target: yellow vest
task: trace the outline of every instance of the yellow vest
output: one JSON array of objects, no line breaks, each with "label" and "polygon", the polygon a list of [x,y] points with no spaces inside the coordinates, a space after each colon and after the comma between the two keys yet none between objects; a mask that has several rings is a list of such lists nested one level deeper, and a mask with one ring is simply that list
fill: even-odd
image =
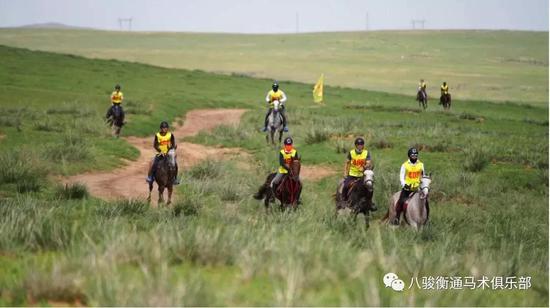
[{"label": "yellow vest", "polygon": [[[280,152],[283,156],[285,164],[287,164],[290,166],[291,163],[293,158],[296,156],[296,150],[294,149],[292,149],[290,153],[286,153],[284,149],[283,148]],[[282,174],[285,174],[289,172],[281,166],[280,165],[278,172]]]},{"label": "yellow vest", "polygon": [[422,173],[423,167],[423,163],[418,160],[417,160],[416,164],[413,164],[408,160],[403,163],[405,170],[405,184],[410,186],[412,191],[413,190],[417,190],[420,184]]},{"label": "yellow vest", "polygon": [[159,147],[161,151],[161,153],[166,154],[171,144],[171,140],[172,134],[169,132],[166,133],[166,135],[162,136],[159,131],[158,133],[156,133],[157,140],[159,144]]},{"label": "yellow vest", "polygon": [[355,149],[354,149],[350,151],[351,158],[349,173],[350,176],[358,177],[362,177],[363,176],[364,166],[366,162],[368,153],[368,150],[365,149],[359,154],[356,153]]},{"label": "yellow vest", "polygon": [[426,83],[425,82],[421,82],[420,84],[419,82],[419,85],[422,90],[426,90]]},{"label": "yellow vest", "polygon": [[116,104],[120,104],[122,102],[123,98],[123,93],[119,91],[118,93],[115,91],[114,91],[111,96],[111,99],[112,103]]},{"label": "yellow vest", "polygon": [[280,101],[282,98],[283,94],[282,94],[283,92],[279,90],[276,92],[275,92],[272,90],[270,90],[268,94],[270,98],[270,107],[273,107],[273,101],[278,100]]},{"label": "yellow vest", "polygon": [[442,94],[448,94],[448,86],[443,86],[442,84],[441,89]]}]

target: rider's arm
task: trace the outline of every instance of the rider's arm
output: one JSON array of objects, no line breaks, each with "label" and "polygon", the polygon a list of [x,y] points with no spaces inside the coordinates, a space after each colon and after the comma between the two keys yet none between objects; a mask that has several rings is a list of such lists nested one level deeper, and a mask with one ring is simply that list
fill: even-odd
[{"label": "rider's arm", "polygon": [[170,149],[177,149],[177,144],[175,143],[175,139],[174,134],[171,134],[171,138],[170,143],[171,144]]},{"label": "rider's arm", "polygon": [[284,169],[288,171],[289,169],[289,165],[288,167],[285,163],[284,157],[283,157],[282,153],[279,153],[279,162],[280,166],[284,168]]},{"label": "rider's arm", "polygon": [[400,177],[401,187],[403,188],[405,185],[405,175],[406,169],[405,171],[405,166],[404,163],[401,167],[400,173]]},{"label": "rider's arm", "polygon": [[158,153],[162,152],[161,151],[160,149],[158,140],[156,134],[154,138],[153,146]]},{"label": "rider's arm", "polygon": [[287,98],[285,93],[281,91],[281,96],[282,94],[280,101],[281,103],[285,103],[287,99]]},{"label": "rider's arm", "polygon": [[270,103],[271,101],[270,92],[268,92],[266,96],[266,99],[265,99],[267,103]]}]

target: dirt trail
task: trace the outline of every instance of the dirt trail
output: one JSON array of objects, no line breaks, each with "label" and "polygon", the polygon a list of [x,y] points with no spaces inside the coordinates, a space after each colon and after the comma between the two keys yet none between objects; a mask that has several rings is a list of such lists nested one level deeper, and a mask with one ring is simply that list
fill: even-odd
[{"label": "dirt trail", "polygon": [[[84,183],[92,195],[106,200],[125,199],[143,199],[147,197],[148,191],[145,180],[148,164],[156,152],[152,147],[153,137],[140,138],[136,137],[126,137],[125,139],[140,151],[140,157],[135,161],[128,161],[128,165],[109,172],[100,172],[86,173],[66,178],[65,183]],[[172,125],[172,131],[177,139],[178,146],[177,153],[181,172],[198,163],[209,153],[221,153],[225,157],[248,155],[237,148],[216,148],[180,141],[185,137],[194,135],[203,130],[211,130],[219,125],[237,125],[245,109],[205,109],[203,110],[194,110],[187,113],[183,126]],[[152,196],[155,201],[158,196],[155,185]]]},{"label": "dirt trail", "polygon": [[[156,153],[152,147],[153,137],[140,138],[131,136],[124,139],[141,151],[137,161],[127,161],[128,165],[109,172],[98,172],[86,173],[66,178],[63,183],[80,183],[85,184],[92,195],[105,200],[128,199],[146,199],[148,191],[145,180],[148,163]],[[216,154],[227,159],[232,159],[245,156],[250,159],[250,155],[238,148],[220,148],[190,143],[181,141],[184,137],[193,136],[203,130],[210,131],[220,125],[238,125],[241,116],[247,110],[243,109],[200,109],[189,111],[186,115],[183,126],[177,126],[177,121],[172,126],[172,131],[177,139],[178,149],[177,147],[178,162],[180,166],[180,172],[184,172],[211,154]],[[322,166],[302,166],[302,178],[315,181],[337,172]],[[159,197],[155,186],[151,199],[155,200]],[[174,190],[173,201],[177,198]]]}]

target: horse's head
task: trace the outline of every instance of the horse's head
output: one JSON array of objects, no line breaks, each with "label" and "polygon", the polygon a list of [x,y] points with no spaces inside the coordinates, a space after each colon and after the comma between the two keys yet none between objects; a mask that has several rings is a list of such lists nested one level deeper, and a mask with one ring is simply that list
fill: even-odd
[{"label": "horse's head", "polygon": [[364,176],[363,178],[363,182],[369,192],[371,192],[373,191],[374,179],[374,172],[371,170],[368,169],[363,172]]},{"label": "horse's head", "polygon": [[301,163],[299,159],[293,159],[290,166],[290,173],[292,177],[296,178],[299,176],[301,167]]},{"label": "horse's head", "polygon": [[273,110],[275,113],[279,111],[280,105],[281,104],[279,100],[274,100],[273,103]]},{"label": "horse's head", "polygon": [[431,182],[431,172],[430,174],[422,176],[420,186],[420,198],[423,199],[427,199],[429,195],[430,186]]},{"label": "horse's head", "polygon": [[175,149],[170,149],[167,154],[166,159],[167,159],[170,166],[171,167],[175,167],[176,163],[176,153]]}]

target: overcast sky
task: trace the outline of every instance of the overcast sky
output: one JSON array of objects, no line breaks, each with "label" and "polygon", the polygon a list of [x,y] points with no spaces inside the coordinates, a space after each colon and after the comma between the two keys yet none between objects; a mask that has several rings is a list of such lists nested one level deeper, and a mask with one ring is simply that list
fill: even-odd
[{"label": "overcast sky", "polygon": [[[180,0],[0,0],[0,27],[13,27],[31,24],[55,22],[74,26],[113,30],[119,29],[119,18],[133,18],[131,30],[144,31],[230,32],[243,33],[282,33],[334,31],[372,30],[397,29],[412,29],[412,20],[425,20],[424,29],[503,29],[548,31],[548,0],[418,0],[414,1],[400,0],[255,0]],[[420,22],[415,25],[420,28]]]}]

